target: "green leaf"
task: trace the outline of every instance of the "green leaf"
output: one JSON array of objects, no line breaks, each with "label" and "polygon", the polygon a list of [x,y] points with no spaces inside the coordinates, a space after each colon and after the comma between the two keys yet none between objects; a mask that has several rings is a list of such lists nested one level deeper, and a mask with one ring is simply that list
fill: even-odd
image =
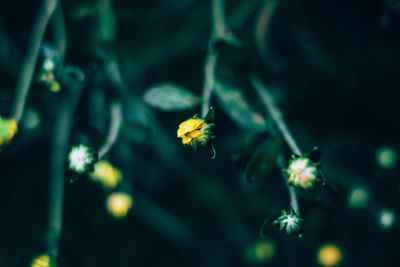
[{"label": "green leaf", "polygon": [[215,92],[222,107],[227,114],[239,125],[245,128],[253,130],[262,131],[266,129],[266,123],[262,115],[254,111],[249,105],[241,91],[237,88],[221,81],[217,81],[214,88]]},{"label": "green leaf", "polygon": [[184,110],[192,108],[196,106],[200,103],[200,98],[188,90],[179,86],[172,84],[168,83],[164,83],[155,86],[149,89],[144,95],[144,101],[148,104],[154,107],[161,109],[165,111],[175,111]]},{"label": "green leaf", "polygon": [[282,141],[282,136],[280,133],[266,139],[254,153],[248,163],[246,168],[245,173],[246,182],[251,183],[257,182],[262,178],[268,175],[273,169],[275,165],[275,161],[281,147]]}]

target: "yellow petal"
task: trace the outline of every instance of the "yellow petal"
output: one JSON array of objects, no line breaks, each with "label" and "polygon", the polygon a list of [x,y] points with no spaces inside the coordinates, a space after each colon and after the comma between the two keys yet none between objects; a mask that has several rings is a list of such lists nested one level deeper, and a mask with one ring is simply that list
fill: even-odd
[{"label": "yellow petal", "polygon": [[191,118],[181,123],[177,132],[177,136],[180,137],[184,136],[186,134],[199,128],[204,124],[203,120],[196,118]]}]

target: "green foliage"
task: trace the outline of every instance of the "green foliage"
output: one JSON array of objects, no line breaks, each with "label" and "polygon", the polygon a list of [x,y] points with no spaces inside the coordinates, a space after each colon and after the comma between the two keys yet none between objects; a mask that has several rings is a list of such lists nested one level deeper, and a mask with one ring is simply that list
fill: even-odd
[{"label": "green foliage", "polygon": [[143,97],[144,100],[147,104],[165,111],[174,111],[185,110],[193,108],[197,106],[200,102],[200,98],[193,93],[186,89],[180,86],[169,83],[161,83],[163,84],[156,85],[147,90]]},{"label": "green foliage", "polygon": [[246,167],[245,174],[244,174],[247,182],[250,183],[258,182],[263,178],[267,177],[276,165],[276,158],[278,154],[282,144],[282,134],[276,134],[269,137],[255,150]]}]

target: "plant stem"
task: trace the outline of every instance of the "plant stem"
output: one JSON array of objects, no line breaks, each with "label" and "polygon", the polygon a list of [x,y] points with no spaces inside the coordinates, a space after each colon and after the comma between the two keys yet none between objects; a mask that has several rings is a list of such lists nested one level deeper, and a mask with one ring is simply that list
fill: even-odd
[{"label": "plant stem", "polygon": [[214,85],[215,81],[215,70],[218,56],[217,54],[211,46],[209,50],[206,60],[204,72],[205,76],[205,80],[203,90],[202,100],[202,104],[201,117],[205,117],[208,112],[210,108],[210,102]]},{"label": "plant stem", "polygon": [[27,97],[32,80],[36,63],[43,38],[49,21],[57,5],[58,0],[44,0],[40,9],[37,17],[34,23],[29,41],[27,54],[22,63],[22,68],[18,80],[16,89],[17,93],[12,108],[11,113],[11,117],[15,119],[18,123],[21,119]]},{"label": "plant stem", "polygon": [[225,0],[212,0],[211,3],[212,25],[211,35],[209,43],[208,51],[205,63],[204,70],[205,80],[203,89],[202,102],[201,116],[205,117],[210,108],[210,102],[215,81],[215,70],[217,62],[218,57],[217,53],[213,47],[212,42],[217,38],[224,36],[227,28],[225,20]]},{"label": "plant stem", "polygon": [[[287,186],[287,188],[289,196],[290,201],[290,205],[293,210],[293,211],[298,212],[300,208],[299,205],[296,192],[294,187],[287,184],[288,178],[285,172],[283,171],[281,171],[282,177],[284,182]],[[282,170],[286,168],[285,164],[285,160],[283,154],[284,153],[279,153],[279,154],[276,161],[278,166]]]},{"label": "plant stem", "polygon": [[[278,131],[282,132],[284,138],[286,142],[294,154],[301,155],[302,153],[299,147],[295,141],[284,120],[281,112],[275,104],[273,98],[271,94],[258,76],[252,74],[251,78],[250,78],[253,86],[257,92],[261,99],[268,112]],[[299,205],[295,189],[287,183],[288,178],[286,174],[282,171],[282,176],[287,187],[289,195],[291,208],[296,212],[299,211]],[[276,159],[277,164],[282,170],[286,168],[284,158],[281,152]]]},{"label": "plant stem", "polygon": [[226,19],[225,12],[225,0],[212,0],[212,36],[213,38],[217,37],[221,37],[225,35],[227,31]]},{"label": "plant stem", "polygon": [[55,123],[54,127],[50,158],[50,173],[49,196],[49,206],[47,252],[52,258],[57,258],[58,254],[58,246],[62,228],[63,207],[64,185],[64,164],[66,160],[66,156],[68,151],[68,143],[70,136],[74,115],[82,91],[82,87],[78,85],[74,86],[71,86],[70,91],[61,101]]},{"label": "plant stem", "polygon": [[52,29],[54,41],[54,45],[57,49],[59,57],[59,64],[62,65],[64,61],[66,51],[67,39],[65,23],[62,7],[60,2],[59,1],[54,12],[54,15],[51,22],[52,24]]},{"label": "plant stem", "polygon": [[294,154],[301,156],[302,152],[297,144],[286,123],[284,120],[281,112],[274,102],[273,97],[261,80],[257,75],[251,76],[251,81],[253,85],[268,111],[272,119],[279,131],[281,131],[286,142]]},{"label": "plant stem", "polygon": [[119,131],[123,118],[122,111],[122,107],[120,103],[116,102],[111,105],[111,124],[108,132],[107,137],[105,142],[99,150],[98,154],[99,158],[103,157],[111,148],[112,146],[115,142],[118,136]]}]

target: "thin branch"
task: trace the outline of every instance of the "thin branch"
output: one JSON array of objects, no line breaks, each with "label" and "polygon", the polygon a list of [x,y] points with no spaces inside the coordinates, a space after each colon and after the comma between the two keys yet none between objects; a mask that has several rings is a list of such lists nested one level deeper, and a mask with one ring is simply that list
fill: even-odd
[{"label": "thin branch", "polygon": [[62,230],[63,205],[64,185],[64,165],[66,158],[68,147],[68,143],[72,126],[75,111],[81,95],[82,90],[82,86],[73,86],[70,93],[61,100],[57,117],[54,127],[50,158],[50,174],[49,197],[48,237],[47,251],[50,256],[57,258],[58,254],[58,248],[59,240]]},{"label": "thin branch", "polygon": [[[294,187],[288,185],[288,178],[285,172],[283,171],[281,172],[283,180],[287,187],[288,192],[290,201],[290,205],[293,210],[293,211],[298,212],[300,208],[296,192]],[[280,169],[282,170],[286,168],[285,164],[285,160],[283,155],[284,154],[280,153],[277,158],[276,162]]]},{"label": "thin branch", "polygon": [[210,108],[210,102],[214,85],[215,81],[215,70],[218,56],[217,54],[211,46],[207,57],[204,70],[205,80],[203,90],[202,100],[202,104],[201,117],[205,117]]},{"label": "thin branch", "polygon": [[272,96],[270,92],[258,76],[254,75],[250,78],[253,86],[263,102],[269,113],[272,119],[279,131],[281,131],[286,142],[294,154],[302,156],[302,153],[287,125],[283,118],[282,114],[279,109],[275,104]]},{"label": "thin branch", "polygon": [[[273,97],[261,80],[257,75],[251,76],[251,81],[259,96],[271,117],[278,131],[282,132],[284,138],[286,142],[294,154],[299,155],[303,154],[295,141],[284,120],[282,114],[274,102]],[[288,190],[291,208],[296,212],[299,211],[299,204],[296,193],[295,188],[287,183],[288,178],[286,174],[282,171],[282,176]],[[285,160],[282,153],[280,153],[277,158],[276,163],[282,170],[286,168],[285,164]]]},{"label": "thin branch", "polygon": [[32,30],[31,35],[29,41],[27,54],[25,58],[22,63],[22,68],[19,76],[17,85],[16,89],[17,93],[12,107],[11,116],[18,122],[20,121],[24,108],[26,100],[32,80],[36,63],[43,38],[49,21],[57,5],[58,0],[44,0],[40,9]]},{"label": "thin branch", "polygon": [[108,132],[107,137],[105,142],[99,150],[98,154],[99,158],[103,157],[111,148],[112,146],[115,142],[118,136],[119,130],[123,119],[121,103],[117,102],[118,103],[113,103],[111,106],[111,124]]}]

